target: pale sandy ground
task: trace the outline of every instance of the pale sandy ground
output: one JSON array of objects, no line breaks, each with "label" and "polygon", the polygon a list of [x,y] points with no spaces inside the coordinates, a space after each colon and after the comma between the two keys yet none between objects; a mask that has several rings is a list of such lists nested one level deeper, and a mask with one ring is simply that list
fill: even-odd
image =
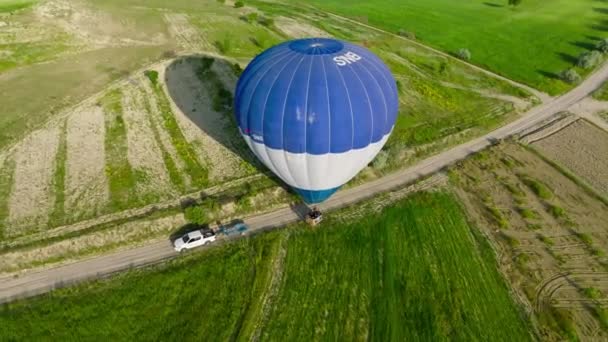
[{"label": "pale sandy ground", "polygon": [[9,223],[5,232],[9,235],[20,231],[19,227],[25,225],[32,226],[39,225],[44,226],[48,220],[48,216],[54,205],[54,200],[52,184],[55,167],[55,160],[59,143],[60,129],[54,127],[36,131],[31,134],[19,144],[15,152],[15,172],[13,178],[14,182],[9,201]]},{"label": "pale sandy ground", "polygon": [[136,221],[123,224],[111,229],[81,236],[72,239],[60,241],[44,247],[21,251],[11,252],[0,254],[0,273],[6,272],[16,269],[25,269],[30,268],[36,263],[44,262],[50,259],[61,257],[68,257],[64,262],[68,262],[72,259],[71,255],[76,255],[82,253],[104,246],[125,244],[152,236],[157,236],[165,231],[168,238],[170,232],[186,224],[183,214],[178,214],[153,220]]},{"label": "pale sandy ground", "polygon": [[[219,134],[226,131],[227,120],[223,114],[211,110],[211,99],[204,86],[197,77],[193,66],[186,62],[178,64],[173,64],[168,80],[168,86],[172,88],[172,94],[178,98],[174,99],[168,95],[171,102],[172,110],[185,137],[194,147],[202,164],[208,166],[210,180],[213,182],[241,175],[239,164],[239,157],[211,136],[205,132],[216,132],[213,134]],[[165,69],[159,74],[159,78],[165,79]],[[190,112],[185,114],[181,108]],[[179,108],[175,102],[180,102]],[[227,137],[225,141],[231,139]]]},{"label": "pale sandy ground", "polygon": [[200,32],[190,24],[187,14],[177,13],[170,13],[168,14],[164,14],[163,18],[168,27],[171,37],[175,39],[181,47],[187,50],[196,51],[201,49],[208,50],[214,50],[213,44],[206,40]]},{"label": "pale sandy ground", "polygon": [[136,24],[113,16],[106,12],[100,11],[94,8],[82,1],[76,0],[50,0],[44,1],[34,7],[34,12],[40,22],[47,23],[48,25],[59,26],[65,31],[76,37],[90,47],[99,48],[113,46],[158,45],[165,43],[167,39],[161,34],[150,36],[148,32],[142,32],[138,30]]},{"label": "pale sandy ground", "polygon": [[141,83],[142,85],[141,89],[150,106],[151,114],[149,112],[152,124],[156,126],[159,134],[160,142],[164,149],[170,156],[177,168],[181,171],[180,173],[186,187],[189,187],[192,182],[188,174],[184,172],[185,166],[183,161],[178,155],[170,136],[164,127],[163,120],[156,100],[156,96],[149,82],[147,80]]},{"label": "pale sandy ground", "polygon": [[145,184],[138,183],[138,187],[143,187],[137,191],[139,192],[160,194],[163,199],[176,194],[172,187],[169,176],[164,164],[162,153],[154,136],[148,115],[145,109],[140,91],[132,85],[127,84],[123,89],[123,107],[124,111],[123,116],[125,120],[127,131],[128,152],[127,155],[129,163],[133,169],[145,173],[148,182]]},{"label": "pale sandy ground", "polygon": [[567,127],[554,134],[534,143],[533,146],[537,147],[547,156],[571,170],[577,175],[581,177],[591,184],[595,189],[604,194],[608,194],[608,133],[583,120],[578,120]]},{"label": "pale sandy ground", "polygon": [[604,101],[599,101],[589,97],[576,104],[569,108],[569,111],[575,114],[588,120],[594,124],[600,127],[606,131],[608,131],[608,122],[597,115],[608,110],[608,102]]},{"label": "pale sandy ground", "polygon": [[275,24],[278,29],[287,35],[293,38],[299,38],[322,37],[331,37],[330,34],[318,28],[307,23],[304,23],[288,17],[278,16],[280,17],[275,18]]},{"label": "pale sandy ground", "polygon": [[65,209],[67,214],[94,213],[105,205],[109,198],[108,182],[105,172],[105,125],[103,108],[96,106],[77,108],[69,117],[67,123],[67,150],[66,183],[65,193],[66,197]]}]

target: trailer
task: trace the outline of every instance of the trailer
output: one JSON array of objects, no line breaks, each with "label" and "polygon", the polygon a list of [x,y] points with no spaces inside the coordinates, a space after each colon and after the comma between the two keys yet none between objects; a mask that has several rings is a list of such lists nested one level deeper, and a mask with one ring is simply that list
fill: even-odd
[{"label": "trailer", "polygon": [[222,234],[227,237],[239,235],[244,235],[249,229],[249,228],[244,222],[240,221],[236,221],[230,223],[226,225],[220,225],[218,231],[218,233]]}]

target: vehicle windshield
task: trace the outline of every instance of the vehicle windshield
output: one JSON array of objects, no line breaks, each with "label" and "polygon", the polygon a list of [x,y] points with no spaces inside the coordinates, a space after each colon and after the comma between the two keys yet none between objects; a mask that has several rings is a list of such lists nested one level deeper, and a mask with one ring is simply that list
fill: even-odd
[{"label": "vehicle windshield", "polygon": [[187,243],[189,239],[188,236],[184,236],[182,239],[184,243]]}]

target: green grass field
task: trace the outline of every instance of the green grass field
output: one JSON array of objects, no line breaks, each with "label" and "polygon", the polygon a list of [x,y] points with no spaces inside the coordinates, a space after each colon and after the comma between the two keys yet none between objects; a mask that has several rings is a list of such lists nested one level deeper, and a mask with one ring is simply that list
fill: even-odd
[{"label": "green grass field", "polygon": [[334,13],[365,20],[370,24],[396,33],[401,29],[414,33],[418,40],[451,53],[461,48],[468,48],[472,54],[472,62],[496,72],[553,94],[563,92],[570,87],[554,77],[561,71],[570,67],[579,54],[593,47],[598,39],[607,36],[608,5],[602,1],[586,0],[525,0],[516,8],[509,7],[506,0],[466,0],[462,1],[440,0],[368,0],[352,2],[345,6],[342,0],[292,0],[292,2],[311,4]]},{"label": "green grass field", "polygon": [[265,340],[375,340],[379,341],[430,340],[474,340],[480,338],[495,341],[531,340],[531,336],[496,267],[493,253],[485,241],[470,229],[458,204],[450,193],[418,193],[378,213],[371,213],[353,223],[341,222],[350,212],[336,213],[319,229],[297,226],[230,243],[186,256],[154,269],[129,272],[110,279],[61,290],[34,299],[20,301],[0,307],[0,340],[39,339],[79,340],[104,339],[173,340],[249,340],[253,335]]}]

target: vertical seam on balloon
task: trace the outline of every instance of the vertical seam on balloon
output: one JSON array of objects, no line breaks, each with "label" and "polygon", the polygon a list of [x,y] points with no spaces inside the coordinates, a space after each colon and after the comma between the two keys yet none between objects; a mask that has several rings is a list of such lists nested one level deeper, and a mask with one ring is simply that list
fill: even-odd
[{"label": "vertical seam on balloon", "polygon": [[370,119],[371,123],[370,138],[368,144],[368,145],[372,143],[373,137],[373,110],[371,106],[371,103],[370,98],[364,83],[361,79],[356,71],[351,65],[347,65],[349,68],[357,78],[361,84],[364,91],[366,95],[369,109],[370,111]]},{"label": "vertical seam on balloon", "polygon": [[[249,72],[246,68],[247,73],[245,75],[250,74],[253,75],[246,80],[244,80],[240,90],[238,89],[240,82],[237,85],[237,91],[235,96],[241,97],[244,90],[251,81],[254,80],[258,72],[259,71],[270,65],[270,66],[274,65],[272,62],[277,63],[285,57],[294,52],[290,50],[284,53],[279,53],[271,59],[261,63],[259,67],[250,69]],[[281,59],[278,62],[275,58]]]},{"label": "vertical seam on balloon", "polygon": [[283,138],[284,132],[284,120],[285,112],[287,101],[292,84],[295,77],[303,61],[306,57],[306,55],[302,54],[302,57],[295,69],[290,81],[289,85],[287,87],[287,91],[284,102],[283,107],[281,118],[281,132],[280,136],[282,140],[282,149],[284,158],[291,177],[293,181],[291,186],[297,187],[297,183],[294,178],[291,174],[292,173],[292,169],[289,164],[287,158],[287,152],[285,148],[285,139]]},{"label": "vertical seam on balloon", "polygon": [[329,94],[329,89],[325,64],[325,58],[322,57],[321,59],[323,67],[323,73],[325,81],[326,97],[327,104],[328,130],[328,148],[325,166],[325,172],[326,178],[329,173],[328,171],[330,162],[329,160],[331,157],[331,148],[332,144],[331,139],[332,134],[331,133],[331,114],[332,114],[330,101]]},{"label": "vertical seam on balloon", "polygon": [[[273,64],[261,75],[257,81],[253,91],[248,101],[246,116],[247,114],[247,122],[248,126],[252,126],[250,125],[249,124],[249,119],[250,117],[249,113],[251,109],[251,104],[253,100],[255,92],[256,91],[258,86],[261,81],[272,68],[273,66],[286,59],[287,58],[281,58],[281,59],[277,61]],[[286,54],[284,57],[288,56],[288,54]]]},{"label": "vertical seam on balloon", "polygon": [[[262,54],[255,58],[252,63],[254,63],[257,58],[264,56],[264,58],[259,60],[262,60],[257,65],[253,64],[250,64],[251,68],[248,68],[249,66],[243,71],[244,75],[255,75],[254,68],[256,71],[271,63],[275,58],[279,58],[284,56],[293,51],[289,50],[280,50],[274,54],[269,54],[267,57]],[[237,91],[234,93],[240,93],[245,86],[245,83],[243,83],[241,86],[239,81],[237,85]],[[243,82],[248,82],[255,76],[247,78],[247,81],[243,80]],[[266,59],[271,57],[272,55],[272,59]]]},{"label": "vertical seam on balloon", "polygon": [[[277,74],[275,78],[268,89],[268,92],[265,99],[262,111],[262,127],[261,134],[265,141],[264,132],[264,120],[267,103],[270,95],[277,81],[282,73],[285,69],[298,55],[296,53],[282,68]],[[265,142],[264,144],[265,153],[267,154],[269,162],[271,163],[275,170],[279,171],[274,162],[270,156],[268,152],[269,148]],[[277,175],[282,179],[283,179],[282,175]]]},{"label": "vertical seam on balloon", "polygon": [[351,116],[351,146],[350,150],[352,150],[354,146],[354,116],[352,103],[347,85],[342,74],[339,66],[338,66],[334,63],[333,65],[335,66],[338,74],[339,74],[343,84],[348,99]]},{"label": "vertical seam on balloon", "polygon": [[325,64],[325,58],[321,58],[322,63],[323,67],[323,73],[325,81],[326,97],[327,101],[328,113],[327,111],[328,117],[328,135],[329,133],[328,140],[328,153],[331,153],[331,145],[332,147],[331,140],[331,107],[329,94],[329,90],[327,76]]},{"label": "vertical seam on balloon", "polygon": [[[375,68],[381,75],[390,89],[395,92],[395,94],[398,98],[398,95],[395,83],[389,81],[386,76],[386,71],[390,72],[387,67],[372,58],[366,59],[366,63],[367,62]],[[388,131],[385,135],[391,132],[394,125],[394,123],[392,123]],[[387,123],[388,121],[388,110],[387,112]],[[383,95],[385,95],[383,91]],[[397,102],[398,104],[398,100],[397,98]],[[387,127],[385,127],[386,131]]]},{"label": "vertical seam on balloon", "polygon": [[304,121],[304,126],[305,130],[304,132],[305,146],[305,150],[306,168],[307,188],[310,188],[311,184],[310,180],[310,176],[308,166],[308,154],[307,141],[308,143],[307,135],[308,127],[307,129],[308,119],[308,104],[309,96],[310,80],[312,72],[312,67],[314,59],[314,55],[311,55],[311,61],[309,67],[309,72],[306,89],[306,96],[305,107],[304,116],[305,114]]},{"label": "vertical seam on balloon", "polygon": [[[385,96],[383,91],[378,82],[374,76],[365,65],[366,60],[362,59],[361,64],[361,65],[371,77],[375,83],[380,93],[381,93],[385,109],[385,126],[388,121],[388,107],[387,105]],[[384,135],[384,131],[386,127],[382,127],[381,133],[381,139]],[[372,134],[373,136],[373,131]]]}]

